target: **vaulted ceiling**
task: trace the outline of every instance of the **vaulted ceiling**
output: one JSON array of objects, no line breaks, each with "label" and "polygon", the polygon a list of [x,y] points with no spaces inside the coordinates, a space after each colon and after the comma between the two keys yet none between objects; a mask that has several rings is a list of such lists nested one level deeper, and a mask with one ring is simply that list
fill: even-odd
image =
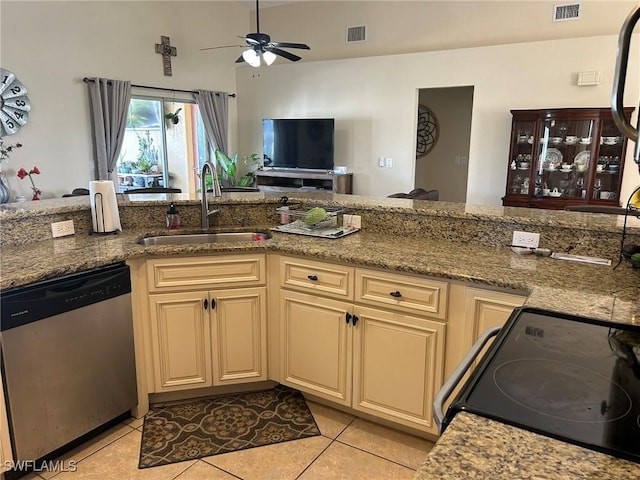
[{"label": "vaulted ceiling", "polygon": [[[275,1],[261,0],[260,5],[260,29],[280,41],[302,42],[311,45],[311,51],[305,53],[303,61],[408,53],[555,39],[615,34],[637,2],[633,0],[575,0],[524,0],[494,1],[472,0],[465,1],[453,0],[433,1],[429,0],[397,1],[379,0]],[[552,21],[554,4],[581,3],[581,15],[578,20],[559,22]],[[367,41],[347,44],[345,40],[347,27],[366,25]],[[250,0],[236,0],[244,3],[250,10],[250,27],[255,30],[255,2]],[[568,55],[572,52],[550,52],[550,54]],[[237,32],[242,35],[248,32]]]}]

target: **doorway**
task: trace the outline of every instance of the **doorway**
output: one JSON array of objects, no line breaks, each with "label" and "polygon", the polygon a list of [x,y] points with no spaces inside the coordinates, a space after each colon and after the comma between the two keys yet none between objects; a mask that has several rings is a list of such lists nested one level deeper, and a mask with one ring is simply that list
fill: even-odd
[{"label": "doorway", "polygon": [[431,122],[435,121],[435,130],[429,140],[434,142],[426,149],[417,149],[414,180],[415,188],[423,188],[427,190],[437,189],[439,193],[439,200],[464,203],[466,199],[468,172],[468,165],[474,86],[469,86],[456,87],[434,88],[419,89],[418,102],[418,114],[427,110],[430,112]]}]

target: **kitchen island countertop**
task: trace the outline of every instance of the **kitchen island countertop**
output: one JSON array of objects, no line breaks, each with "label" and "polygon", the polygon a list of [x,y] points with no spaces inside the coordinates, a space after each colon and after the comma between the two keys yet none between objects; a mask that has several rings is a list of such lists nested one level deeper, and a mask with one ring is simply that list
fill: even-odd
[{"label": "kitchen island countertop", "polygon": [[640,478],[640,464],[613,457],[468,413],[462,412],[456,415],[451,423],[415,474],[414,480],[635,480]]}]

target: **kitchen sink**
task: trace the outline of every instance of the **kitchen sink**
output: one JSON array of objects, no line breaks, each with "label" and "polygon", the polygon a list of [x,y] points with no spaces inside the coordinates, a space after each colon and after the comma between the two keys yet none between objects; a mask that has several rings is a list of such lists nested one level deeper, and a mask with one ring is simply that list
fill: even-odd
[{"label": "kitchen sink", "polygon": [[184,234],[170,235],[165,235],[146,237],[139,240],[139,244],[145,246],[172,245],[184,245],[213,243],[246,242],[262,241],[271,238],[271,234],[264,232],[223,232],[219,233]]}]

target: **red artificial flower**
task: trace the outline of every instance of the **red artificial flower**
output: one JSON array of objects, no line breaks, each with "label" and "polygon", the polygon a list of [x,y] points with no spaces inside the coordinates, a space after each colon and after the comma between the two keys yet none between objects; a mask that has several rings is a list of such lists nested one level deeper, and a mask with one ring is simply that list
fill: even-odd
[{"label": "red artificial flower", "polygon": [[21,179],[23,179],[29,175],[29,173],[23,168],[19,168],[21,169],[17,172],[17,176]]},{"label": "red artificial flower", "polygon": [[33,169],[30,170],[29,174],[40,174],[40,172],[37,166],[34,166]]}]

